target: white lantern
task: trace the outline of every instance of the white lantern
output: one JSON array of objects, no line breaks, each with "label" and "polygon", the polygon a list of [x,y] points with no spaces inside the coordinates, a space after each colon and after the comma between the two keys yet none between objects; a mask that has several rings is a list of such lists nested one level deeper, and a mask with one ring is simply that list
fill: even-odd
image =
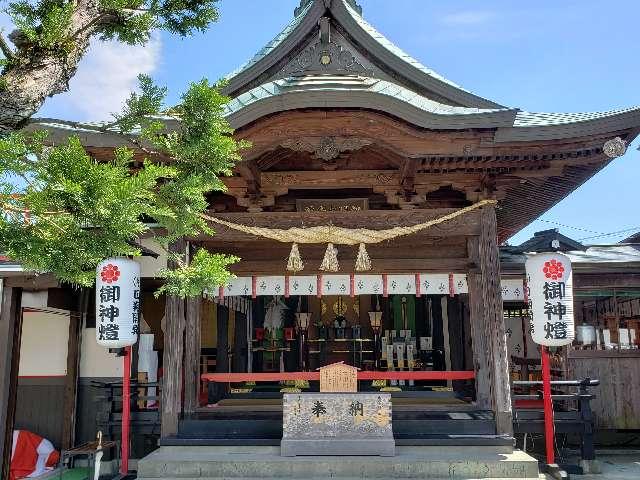
[{"label": "white lantern", "polygon": [[526,270],[528,281],[529,298],[531,311],[531,335],[535,343],[546,346],[563,346],[573,343],[575,332],[573,306],[573,293],[571,260],[566,256],[560,253],[541,253],[529,257],[526,262]]},{"label": "white lantern", "polygon": [[97,268],[96,293],[96,340],[99,345],[109,348],[120,348],[132,345],[136,343],[139,331],[140,299],[140,265],[133,260],[125,258],[109,258],[100,263]]}]

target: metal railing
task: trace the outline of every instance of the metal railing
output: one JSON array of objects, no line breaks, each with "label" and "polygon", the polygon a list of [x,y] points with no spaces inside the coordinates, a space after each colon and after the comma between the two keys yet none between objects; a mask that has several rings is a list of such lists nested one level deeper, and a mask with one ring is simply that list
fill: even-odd
[{"label": "metal railing", "polygon": [[[594,418],[590,403],[595,396],[589,389],[600,385],[600,380],[586,378],[582,380],[571,380],[551,381],[552,393],[552,402],[563,404],[556,409],[554,404],[554,422],[556,434],[580,434],[581,459],[588,461],[595,460],[594,433]],[[541,390],[533,394],[529,393],[524,394],[512,393],[512,399],[514,406],[514,433],[535,434],[544,432],[544,413],[542,408],[530,405],[523,407],[518,407],[518,401],[534,401],[543,399]],[[512,388],[521,387],[525,388],[542,387],[542,381],[512,381]],[[555,391],[569,388],[577,388],[574,392],[553,393]]]}]

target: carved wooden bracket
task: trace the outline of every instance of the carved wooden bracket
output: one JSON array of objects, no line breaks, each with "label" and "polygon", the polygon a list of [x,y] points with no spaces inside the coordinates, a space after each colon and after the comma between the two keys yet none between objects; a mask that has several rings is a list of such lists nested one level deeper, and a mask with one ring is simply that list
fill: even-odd
[{"label": "carved wooden bracket", "polygon": [[281,142],[280,146],[294,151],[303,151],[312,153],[318,158],[326,162],[329,162],[337,158],[341,152],[358,150],[374,143],[371,139],[355,137],[299,137],[286,140]]}]

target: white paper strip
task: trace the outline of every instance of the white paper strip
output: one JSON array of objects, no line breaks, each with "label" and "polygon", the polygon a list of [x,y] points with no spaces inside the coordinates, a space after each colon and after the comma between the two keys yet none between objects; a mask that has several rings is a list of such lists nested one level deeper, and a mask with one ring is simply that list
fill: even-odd
[{"label": "white paper strip", "polygon": [[502,279],[501,282],[502,295],[503,301],[524,301],[524,292],[523,279]]},{"label": "white paper strip", "polygon": [[407,295],[416,293],[415,275],[388,275],[388,294],[402,294]]},{"label": "white paper strip", "polygon": [[258,276],[257,281],[256,287],[257,295],[261,296],[284,295],[285,291],[285,276],[276,276],[262,277]]},{"label": "white paper strip", "polygon": [[463,274],[454,274],[454,290],[456,294],[464,294],[468,293],[467,275]]},{"label": "white paper strip", "polygon": [[[420,273],[421,295],[449,295],[449,274]],[[350,275],[322,274],[322,295],[350,295]],[[354,279],[355,295],[362,295],[383,294],[382,275],[362,275],[356,274]],[[307,276],[289,276],[289,292],[292,296],[296,295],[317,296],[317,276],[312,274]],[[387,286],[389,295],[398,294],[415,294],[416,290],[415,279],[415,274],[391,275],[387,276]],[[265,276],[256,278],[256,292],[257,296],[284,295],[285,276]],[[252,296],[252,277],[239,277],[231,279],[224,287],[224,297],[247,296]],[[514,279],[510,278],[501,280],[502,297],[506,301],[524,301],[523,279]],[[454,294],[468,294],[467,276],[463,274],[453,274]],[[211,296],[218,296],[218,289],[207,292]]]},{"label": "white paper strip", "polygon": [[289,283],[290,295],[302,295],[315,296],[317,293],[317,276],[293,276],[289,278]]},{"label": "white paper strip", "polygon": [[350,275],[323,275],[322,280],[322,295],[350,295]]},{"label": "white paper strip", "polygon": [[433,274],[421,273],[421,294],[426,295],[428,294],[433,295],[449,295],[449,278],[448,274]]},{"label": "white paper strip", "polygon": [[[229,280],[226,285],[224,289],[224,296],[250,296],[252,292],[252,288],[251,277],[237,277]],[[217,295],[217,291],[215,294]]]},{"label": "white paper strip", "polygon": [[356,295],[377,294],[382,294],[383,290],[382,275],[355,275],[355,291]]}]

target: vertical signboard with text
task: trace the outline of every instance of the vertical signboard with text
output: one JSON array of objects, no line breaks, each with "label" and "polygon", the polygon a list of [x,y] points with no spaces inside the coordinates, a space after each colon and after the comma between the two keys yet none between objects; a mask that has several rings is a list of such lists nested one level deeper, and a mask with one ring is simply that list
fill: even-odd
[{"label": "vertical signboard with text", "polygon": [[139,329],[140,295],[140,265],[135,261],[125,258],[111,258],[100,263],[97,268],[96,289],[96,339],[99,345],[110,348],[120,348],[133,345],[137,341]]},{"label": "vertical signboard with text", "polygon": [[531,314],[531,334],[535,343],[546,346],[563,346],[573,343],[575,332],[573,305],[573,285],[571,261],[567,256],[560,253],[541,253],[527,258],[526,266]]}]

